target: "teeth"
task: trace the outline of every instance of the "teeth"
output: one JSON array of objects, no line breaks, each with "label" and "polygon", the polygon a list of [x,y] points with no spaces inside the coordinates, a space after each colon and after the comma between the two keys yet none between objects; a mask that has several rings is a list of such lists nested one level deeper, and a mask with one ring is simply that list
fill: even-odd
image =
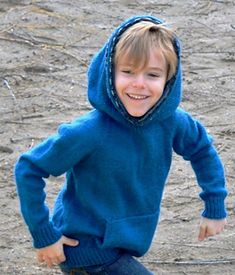
[{"label": "teeth", "polygon": [[142,100],[147,98],[147,96],[142,95],[144,96],[140,95],[128,94],[129,97],[137,100]]}]

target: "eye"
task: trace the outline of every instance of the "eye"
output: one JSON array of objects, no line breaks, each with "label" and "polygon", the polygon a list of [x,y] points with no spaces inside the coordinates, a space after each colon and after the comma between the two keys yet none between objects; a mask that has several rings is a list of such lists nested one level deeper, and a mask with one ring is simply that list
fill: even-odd
[{"label": "eye", "polygon": [[120,71],[123,73],[126,74],[132,74],[133,72],[131,70],[125,69]]},{"label": "eye", "polygon": [[148,76],[152,78],[156,78],[160,77],[160,75],[156,73],[148,73]]}]

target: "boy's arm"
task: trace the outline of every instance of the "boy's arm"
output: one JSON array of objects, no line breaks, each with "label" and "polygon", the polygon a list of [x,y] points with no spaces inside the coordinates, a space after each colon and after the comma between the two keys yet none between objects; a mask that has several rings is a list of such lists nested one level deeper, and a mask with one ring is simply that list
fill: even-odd
[{"label": "boy's arm", "polygon": [[[180,109],[177,114],[177,127],[173,147],[176,153],[182,155],[184,159],[190,161],[197,178],[198,183],[202,189],[200,196],[206,205],[202,215],[205,219],[202,220],[202,224],[200,238],[204,238],[204,226],[205,224],[207,229],[215,226],[215,228],[221,219],[224,224],[226,216],[226,211],[224,202],[227,192],[225,185],[225,179],[223,165],[212,143],[212,138],[207,133],[204,127],[197,121],[193,119],[190,115]],[[213,220],[217,222],[208,224],[208,219]]]},{"label": "boy's arm", "polygon": [[59,129],[57,134],[49,138],[28,152],[24,153],[19,159],[15,167],[15,176],[22,214],[33,238],[35,248],[40,248],[45,247],[57,242],[62,237],[62,233],[55,227],[49,216],[49,210],[45,202],[46,194],[44,190],[46,183],[44,179],[49,177],[51,175],[58,176],[66,172],[82,159],[85,155],[89,154],[94,143],[89,142],[89,137],[84,136],[82,132],[78,128],[68,125],[62,125]]}]

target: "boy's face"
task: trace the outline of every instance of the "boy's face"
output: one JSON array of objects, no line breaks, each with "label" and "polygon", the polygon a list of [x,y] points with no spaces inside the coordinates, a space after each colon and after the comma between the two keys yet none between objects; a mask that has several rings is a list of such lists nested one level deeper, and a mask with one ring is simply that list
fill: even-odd
[{"label": "boy's face", "polygon": [[146,67],[142,69],[136,70],[135,65],[136,64],[132,64],[122,57],[119,59],[115,67],[115,85],[117,93],[119,97],[127,111],[131,116],[138,117],[142,116],[157,103],[163,93],[163,92],[167,77],[167,66],[165,58],[161,52],[156,50],[150,52],[150,57]]}]

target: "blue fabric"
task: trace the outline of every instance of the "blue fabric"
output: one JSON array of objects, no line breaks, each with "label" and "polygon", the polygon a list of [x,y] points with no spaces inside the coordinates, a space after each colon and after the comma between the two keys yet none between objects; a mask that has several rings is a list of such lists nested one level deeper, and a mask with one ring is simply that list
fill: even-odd
[{"label": "blue fabric", "polygon": [[124,254],[118,259],[113,263],[106,264],[102,265],[85,267],[80,269],[73,269],[75,268],[67,269],[62,270],[63,274],[67,274],[67,275],[71,274],[76,275],[138,275],[153,275],[153,273],[151,272],[146,268],[139,262],[128,254]]},{"label": "blue fabric", "polygon": [[[178,59],[177,71],[174,77],[167,83],[162,97],[156,105],[141,118],[136,118],[129,116],[117,96],[113,82],[113,49],[121,32],[131,25],[140,20],[150,20],[156,23],[162,22],[154,17],[146,16],[131,18],[119,26],[105,45],[97,54],[92,61],[88,73],[88,97],[94,109],[69,124],[63,124],[58,128],[58,132],[28,152],[21,155],[15,167],[15,175],[22,213],[31,233],[36,248],[47,246],[57,241],[62,234],[79,240],[80,244],[75,247],[65,246],[66,261],[63,267],[77,267],[102,264],[117,259],[124,250],[134,256],[142,256],[149,248],[158,222],[163,191],[171,164],[173,150],[191,163],[202,191],[200,195],[205,204],[203,216],[214,219],[223,219],[226,215],[224,201],[226,193],[224,173],[222,164],[209,136],[203,126],[186,112],[178,107],[181,99],[181,84],[180,43],[176,37],[174,44]],[[51,175],[58,176],[66,172],[66,180],[57,198],[51,219],[45,201],[45,179]]]}]

